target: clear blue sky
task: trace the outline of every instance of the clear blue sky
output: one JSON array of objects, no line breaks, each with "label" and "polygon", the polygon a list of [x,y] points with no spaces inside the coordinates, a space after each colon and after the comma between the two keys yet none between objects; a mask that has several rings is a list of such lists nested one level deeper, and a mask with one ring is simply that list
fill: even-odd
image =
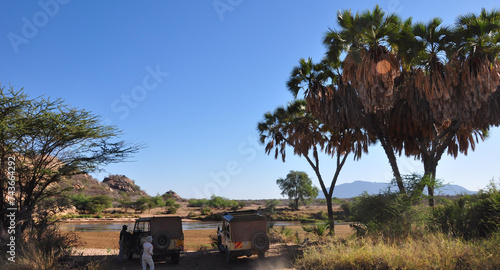
[{"label": "clear blue sky", "polygon": [[[411,16],[417,21],[427,21],[436,16],[443,18],[446,24],[453,24],[457,15],[500,6],[497,1],[356,1],[259,1],[255,0],[165,1],[115,1],[42,0],[38,1],[2,1],[2,15],[0,19],[0,83],[18,89],[22,87],[33,97],[42,95],[63,99],[72,106],[89,110],[125,131],[125,139],[147,145],[131,162],[107,166],[105,172],[93,175],[99,180],[109,174],[125,174],[151,195],[173,190],[185,198],[208,197],[212,194],[233,198],[280,198],[280,191],[274,181],[292,170],[305,170],[319,187],[317,180],[306,161],[288,152],[286,164],[265,154],[262,146],[257,143],[258,137],[256,126],[265,113],[293,100],[285,85],[291,70],[301,57],[320,60],[325,50],[321,41],[328,28],[336,27],[335,16],[338,10],[349,9],[356,11],[371,9],[378,3],[385,11],[396,12],[404,18]],[[459,184],[473,191],[485,187],[492,178],[499,179],[498,154],[500,147],[500,129],[494,128],[487,142],[479,143],[475,152],[455,159],[445,156],[438,165],[438,177],[446,183]],[[380,145],[375,145],[359,162],[349,159],[339,178],[339,184],[357,180],[389,182],[393,174]],[[412,160],[400,159],[402,173],[423,172],[422,164]],[[331,180],[334,161],[324,157],[322,161],[324,177]]]}]

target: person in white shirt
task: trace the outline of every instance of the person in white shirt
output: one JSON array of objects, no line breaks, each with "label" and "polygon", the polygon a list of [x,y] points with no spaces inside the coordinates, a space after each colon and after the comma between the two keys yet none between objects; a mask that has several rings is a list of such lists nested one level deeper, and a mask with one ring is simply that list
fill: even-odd
[{"label": "person in white shirt", "polygon": [[146,242],[143,243],[142,265],[142,269],[145,270],[147,269],[147,265],[149,265],[150,269],[153,270],[154,270],[154,262],[152,257],[153,253],[153,247],[152,243],[153,239],[150,235],[146,238]]}]

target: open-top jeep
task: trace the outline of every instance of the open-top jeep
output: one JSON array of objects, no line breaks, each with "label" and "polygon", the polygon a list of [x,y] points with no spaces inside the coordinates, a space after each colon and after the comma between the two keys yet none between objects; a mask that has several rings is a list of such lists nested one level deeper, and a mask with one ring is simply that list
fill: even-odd
[{"label": "open-top jeep", "polygon": [[153,236],[153,260],[157,261],[171,257],[173,263],[178,264],[180,260],[180,253],[184,248],[184,235],[182,229],[182,222],[180,217],[145,217],[136,220],[132,234],[125,238],[125,243],[127,250],[129,260],[135,255],[142,255],[143,244],[148,236]]},{"label": "open-top jeep", "polygon": [[249,210],[245,211],[228,212],[224,213],[222,220],[222,228],[218,228],[217,234],[218,238],[218,248],[221,253],[225,253],[227,262],[230,262],[232,259],[243,255],[250,256],[257,253],[260,259],[265,256],[265,252],[269,249],[269,239],[267,235],[267,221],[265,217],[254,210]]}]

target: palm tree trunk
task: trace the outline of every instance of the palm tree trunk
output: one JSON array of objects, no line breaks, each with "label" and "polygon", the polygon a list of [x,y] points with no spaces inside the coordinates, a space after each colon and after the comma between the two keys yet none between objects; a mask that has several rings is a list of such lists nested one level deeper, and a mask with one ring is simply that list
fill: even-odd
[{"label": "palm tree trunk", "polygon": [[335,235],[335,228],[333,212],[332,199],[331,194],[330,196],[326,196],[327,207],[328,217],[328,223],[330,230],[329,234],[331,235]]},{"label": "palm tree trunk", "polygon": [[401,194],[407,194],[406,190],[403,183],[402,177],[400,173],[395,154],[393,149],[388,138],[383,133],[379,131],[377,131],[377,136],[379,139],[389,161],[391,167],[398,187]]}]

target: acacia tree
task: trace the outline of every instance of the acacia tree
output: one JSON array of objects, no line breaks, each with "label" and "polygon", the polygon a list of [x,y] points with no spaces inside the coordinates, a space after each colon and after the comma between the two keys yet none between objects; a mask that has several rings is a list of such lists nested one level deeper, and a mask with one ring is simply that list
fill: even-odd
[{"label": "acacia tree", "polygon": [[[46,215],[51,210],[39,206],[44,200],[56,197],[61,191],[57,184],[65,177],[77,174],[95,171],[104,165],[123,161],[142,147],[138,145],[131,145],[117,139],[121,132],[117,127],[102,125],[98,117],[86,111],[65,106],[62,100],[51,100],[42,98],[30,99],[22,91],[6,90],[2,87],[0,91],[1,124],[0,135],[1,141],[0,155],[2,159],[1,168],[2,206],[0,215],[4,219],[7,200],[7,195],[15,199],[15,204],[6,207],[16,206],[18,210],[16,217],[18,233],[36,224],[34,217],[38,212],[38,220]],[[8,177],[5,173],[7,169],[7,157],[16,162],[11,166],[15,168],[15,194],[6,194],[6,188]]]},{"label": "acacia tree", "polygon": [[329,68],[338,71],[338,78],[328,85],[321,81],[313,82],[305,91],[309,111],[333,129],[340,127],[362,127],[380,140],[391,164],[395,163],[394,153],[409,155],[422,160],[426,178],[431,179],[428,188],[430,197],[429,204],[433,205],[433,182],[436,176],[436,167],[444,152],[456,157],[460,153],[466,154],[470,147],[473,151],[476,143],[483,138],[490,125],[500,125],[500,96],[498,92],[500,77],[500,65],[497,59],[500,51],[499,11],[488,12],[484,10],[477,16],[472,14],[459,17],[455,27],[444,27],[440,19],[433,19],[427,24],[413,24],[411,18],[405,21],[394,15],[386,15],[378,6],[372,11],[353,14],[349,11],[339,12],[337,18],[341,30],[330,30],[323,41],[328,48],[324,62],[329,63]]},{"label": "acacia tree", "polygon": [[[354,153],[355,159],[360,157],[362,152],[366,152],[370,141],[366,133],[359,129],[345,130],[334,132],[315,117],[305,111],[306,104],[304,100],[296,100],[285,108],[281,107],[277,108],[273,113],[265,113],[263,121],[258,124],[258,130],[260,133],[260,142],[266,145],[265,150],[268,155],[274,150],[274,155],[277,159],[280,155],[285,163],[286,151],[287,146],[293,148],[294,154],[305,158],[314,171],[319,182],[322,191],[326,199],[329,222],[331,233],[334,234],[334,225],[332,201],[332,195],[341,170],[350,152]],[[328,188],[320,171],[320,162],[319,155],[320,151],[336,157],[336,169]]]},{"label": "acacia tree", "polygon": [[286,178],[279,178],[276,182],[279,186],[282,191],[281,195],[286,196],[290,197],[288,198],[293,201],[293,209],[298,211],[299,207],[299,203],[301,200],[304,204],[318,196],[318,189],[312,185],[312,182],[307,173],[292,170],[287,174]]}]

